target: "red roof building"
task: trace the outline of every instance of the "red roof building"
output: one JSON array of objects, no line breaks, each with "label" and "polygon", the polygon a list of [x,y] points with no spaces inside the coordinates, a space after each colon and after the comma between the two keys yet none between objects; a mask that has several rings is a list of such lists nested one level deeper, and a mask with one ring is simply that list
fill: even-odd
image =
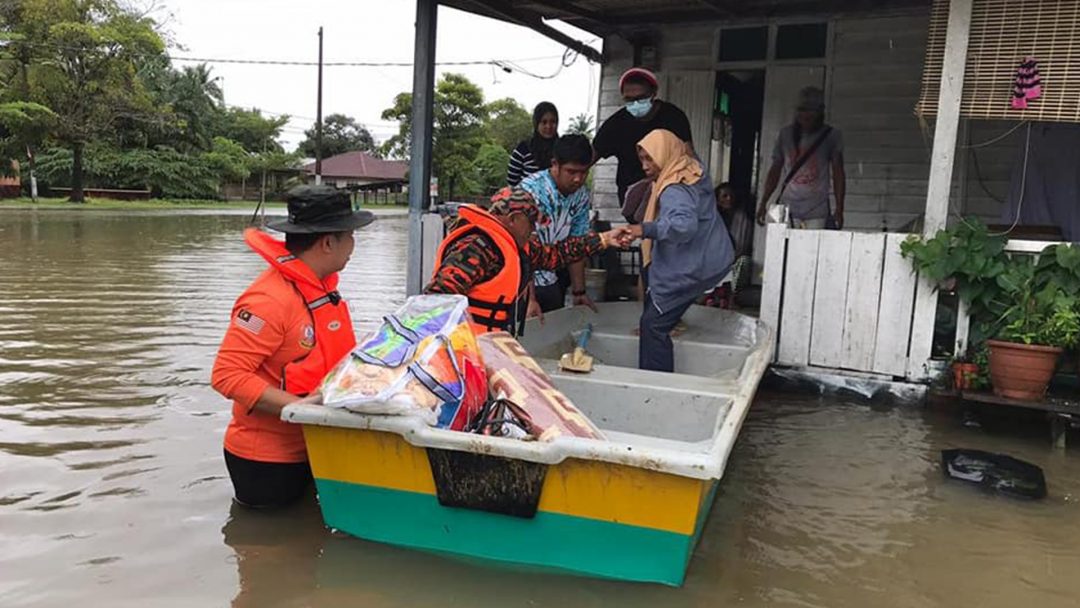
[{"label": "red roof building", "polygon": [[[330,157],[322,160],[322,183],[342,188],[351,187],[369,187],[374,186],[389,187],[403,184],[406,180],[408,165],[406,161],[385,160],[376,158],[367,152],[353,151]],[[303,167],[310,181],[314,181],[315,165],[313,161]]]}]

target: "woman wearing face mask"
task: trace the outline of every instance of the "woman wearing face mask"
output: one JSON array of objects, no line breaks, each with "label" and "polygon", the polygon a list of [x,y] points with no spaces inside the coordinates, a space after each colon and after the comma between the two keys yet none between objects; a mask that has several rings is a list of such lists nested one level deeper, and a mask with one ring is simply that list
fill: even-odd
[{"label": "woman wearing face mask", "polygon": [[513,151],[508,168],[507,182],[512,187],[517,186],[524,177],[541,170],[550,169],[555,143],[558,138],[558,111],[554,104],[545,101],[538,104],[534,109],[532,118],[534,129],[532,136],[528,139],[521,141]]},{"label": "woman wearing face mask", "polygon": [[692,144],[690,126],[686,114],[675,105],[657,98],[658,80],[651,71],[641,68],[631,68],[620,77],[620,90],[625,105],[601,125],[593,142],[597,160],[614,156],[619,160],[616,180],[620,205],[624,202],[626,191],[633,184],[645,178],[637,153],[637,143],[652,131],[659,129],[671,131],[682,141]]}]

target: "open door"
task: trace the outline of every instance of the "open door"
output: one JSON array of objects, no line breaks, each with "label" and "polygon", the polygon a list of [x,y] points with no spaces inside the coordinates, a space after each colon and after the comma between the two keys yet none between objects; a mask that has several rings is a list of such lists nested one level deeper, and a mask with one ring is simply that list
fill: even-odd
[{"label": "open door", "polygon": [[[772,154],[779,131],[793,121],[798,98],[799,91],[808,86],[814,86],[824,89],[825,75],[825,67],[819,66],[770,66],[766,69],[765,80],[765,99],[763,109],[761,138],[759,148],[759,164],[757,190],[758,205],[764,195],[765,180],[772,162]],[[753,283],[760,284],[765,245],[765,230],[756,228],[754,236],[754,262]]]}]

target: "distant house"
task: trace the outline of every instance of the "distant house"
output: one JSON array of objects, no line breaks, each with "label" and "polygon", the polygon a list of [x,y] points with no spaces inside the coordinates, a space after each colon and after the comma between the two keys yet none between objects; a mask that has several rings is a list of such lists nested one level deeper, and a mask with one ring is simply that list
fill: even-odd
[{"label": "distant house", "polygon": [[[324,184],[333,185],[339,188],[347,188],[355,190],[382,190],[399,191],[405,182],[408,165],[407,161],[397,161],[378,159],[364,151],[353,151],[327,158],[322,160],[322,180]],[[311,162],[302,167],[309,183],[314,183],[315,163]]]},{"label": "distant house", "polygon": [[15,160],[11,161],[12,175],[8,176],[0,175],[0,198],[15,198],[21,196],[21,180],[19,174],[19,163]]}]

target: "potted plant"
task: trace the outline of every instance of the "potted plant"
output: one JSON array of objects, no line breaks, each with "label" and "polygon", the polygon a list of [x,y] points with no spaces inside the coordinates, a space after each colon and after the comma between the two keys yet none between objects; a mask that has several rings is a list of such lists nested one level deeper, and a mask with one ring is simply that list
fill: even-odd
[{"label": "potted plant", "polygon": [[980,369],[978,364],[974,362],[969,353],[965,355],[953,358],[951,365],[951,369],[953,376],[953,387],[958,391],[970,390],[975,387],[974,384],[979,376]]},{"label": "potted plant", "polygon": [[929,238],[914,235],[901,245],[901,252],[924,277],[955,290],[959,298],[968,303],[973,335],[996,338],[986,342],[989,349],[989,364],[981,367],[975,389],[988,370],[996,394],[1021,399],[1040,399],[1044,395],[1062,350],[1077,345],[1080,315],[1080,247],[1064,244],[1051,244],[1036,256],[1022,254],[1011,255],[1005,251],[1007,238],[1004,234],[992,233],[979,220],[965,219]]},{"label": "potted plant", "polygon": [[1051,272],[1039,272],[1045,261],[1035,262],[1032,258],[1019,256],[1011,259],[997,281],[1003,301],[1008,303],[998,322],[999,330],[993,340],[988,340],[990,373],[994,393],[1000,396],[1022,400],[1039,400],[1044,396],[1063,349],[1075,347],[1080,336],[1080,311],[1076,296],[1054,279]]}]

